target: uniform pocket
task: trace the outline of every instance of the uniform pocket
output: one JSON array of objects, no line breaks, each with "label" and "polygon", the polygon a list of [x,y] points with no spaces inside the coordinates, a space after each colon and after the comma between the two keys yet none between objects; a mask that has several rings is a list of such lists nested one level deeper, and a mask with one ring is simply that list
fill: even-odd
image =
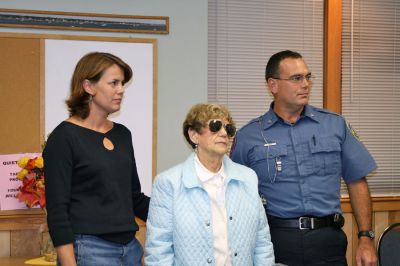
[{"label": "uniform pocket", "polygon": [[[284,175],[288,175],[289,167],[285,167],[289,164],[287,158],[288,152],[287,145],[283,144],[266,147],[267,146],[259,146],[255,147],[253,151],[250,155],[251,157],[250,159],[253,163],[252,168],[256,171],[260,178],[260,175],[272,182],[280,176]],[[279,169],[278,164],[281,168]]]},{"label": "uniform pocket", "polygon": [[257,161],[269,159],[273,159],[277,157],[282,157],[287,155],[287,145],[283,145],[283,144],[280,145],[276,144],[278,145],[273,145],[268,147],[264,146],[258,146],[254,147],[253,154],[254,160],[252,160],[257,162]]},{"label": "uniform pocket", "polygon": [[314,163],[314,172],[318,175],[330,175],[340,173],[341,169],[341,147],[339,142],[332,137],[320,137],[314,136],[312,140],[311,140],[309,144]]}]

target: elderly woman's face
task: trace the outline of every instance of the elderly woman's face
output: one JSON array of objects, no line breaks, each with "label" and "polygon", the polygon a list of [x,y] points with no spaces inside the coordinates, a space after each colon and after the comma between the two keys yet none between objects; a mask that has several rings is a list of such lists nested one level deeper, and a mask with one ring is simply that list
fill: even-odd
[{"label": "elderly woman's face", "polygon": [[233,125],[228,123],[227,119],[211,119],[206,122],[206,126],[202,128],[201,133],[193,132],[192,141],[198,144],[197,148],[198,152],[204,155],[223,157],[227,153],[229,144],[231,140],[235,133],[235,129]]}]

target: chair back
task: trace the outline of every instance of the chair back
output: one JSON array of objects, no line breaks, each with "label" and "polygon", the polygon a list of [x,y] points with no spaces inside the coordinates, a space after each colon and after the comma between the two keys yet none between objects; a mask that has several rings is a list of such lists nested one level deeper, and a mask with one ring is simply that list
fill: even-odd
[{"label": "chair back", "polygon": [[382,266],[400,266],[400,223],[395,223],[385,229],[380,238],[378,242],[378,248],[377,246],[378,251],[379,265]]}]

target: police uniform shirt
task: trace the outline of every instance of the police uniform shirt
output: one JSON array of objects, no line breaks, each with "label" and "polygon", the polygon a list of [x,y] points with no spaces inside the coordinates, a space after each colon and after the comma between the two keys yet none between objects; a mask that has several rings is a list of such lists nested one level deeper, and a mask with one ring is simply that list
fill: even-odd
[{"label": "police uniform shirt", "polygon": [[257,173],[259,180],[259,194],[266,199],[266,209],[268,214],[279,217],[286,218],[298,217],[303,215],[316,216],[324,216],[336,213],[341,213],[340,202],[340,178],[342,177],[347,184],[360,179],[365,176],[376,168],[376,163],[366,148],[358,139],[355,133],[346,123],[343,117],[326,110],[307,105],[297,122],[293,124],[284,121],[275,114],[272,103],[269,111],[261,117],[251,121],[237,132],[231,152],[232,161],[251,167]]}]

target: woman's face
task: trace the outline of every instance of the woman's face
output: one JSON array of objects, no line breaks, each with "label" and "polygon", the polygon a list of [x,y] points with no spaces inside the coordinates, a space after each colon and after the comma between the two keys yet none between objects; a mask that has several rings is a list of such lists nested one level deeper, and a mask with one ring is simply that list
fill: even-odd
[{"label": "woman's face", "polygon": [[105,70],[99,81],[95,83],[90,83],[86,85],[90,87],[85,90],[93,96],[90,106],[91,112],[98,112],[103,113],[107,115],[115,112],[120,110],[121,105],[125,89],[123,85],[124,78],[124,74],[122,69],[118,65],[114,64]]},{"label": "woman's face", "polygon": [[197,151],[200,156],[206,156],[209,158],[222,158],[226,154],[228,150],[229,143],[232,139],[228,135],[224,125],[216,132],[212,132],[210,129],[210,122],[221,121],[223,125],[229,124],[226,119],[210,119],[202,129],[201,133],[196,132],[192,130],[192,134],[191,138],[194,143],[197,143]]}]

